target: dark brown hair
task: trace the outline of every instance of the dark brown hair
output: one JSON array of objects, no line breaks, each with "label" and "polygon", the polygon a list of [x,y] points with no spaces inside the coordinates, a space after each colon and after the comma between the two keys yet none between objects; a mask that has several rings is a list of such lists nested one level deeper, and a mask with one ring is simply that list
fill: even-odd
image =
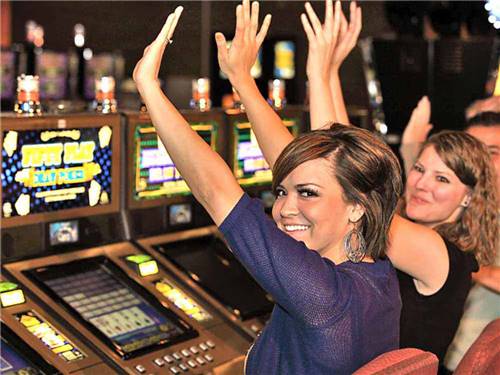
[{"label": "dark brown hair", "polygon": [[424,144],[421,151],[432,146],[443,162],[454,172],[461,182],[471,189],[471,201],[457,221],[439,225],[436,229],[443,237],[452,242],[464,251],[469,251],[474,253],[478,261],[483,264],[488,264],[492,262],[496,254],[498,235],[498,211],[496,180],[495,171],[487,147],[481,142],[472,136],[462,131],[443,131],[431,136]]},{"label": "dark brown hair", "polygon": [[397,203],[402,191],[402,183],[401,170],[398,160],[391,150],[384,142],[368,131],[356,127],[335,124],[326,130],[318,130],[301,135],[289,144],[283,151],[275,163],[273,170],[273,186],[274,190],[292,170],[304,162],[320,158],[328,159],[331,163],[332,173],[342,188],[345,202],[361,204],[365,211],[359,227],[366,241],[368,255],[376,259],[384,257],[388,244],[388,231]]}]

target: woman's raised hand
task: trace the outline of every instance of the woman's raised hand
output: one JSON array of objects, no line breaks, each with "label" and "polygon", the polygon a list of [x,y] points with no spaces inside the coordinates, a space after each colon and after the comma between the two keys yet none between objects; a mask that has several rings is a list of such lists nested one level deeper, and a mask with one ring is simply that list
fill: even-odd
[{"label": "woman's raised hand", "polygon": [[427,96],[422,97],[413,111],[409,121],[403,133],[401,144],[417,144],[425,142],[428,134],[433,126],[430,122],[431,114],[431,104]]},{"label": "woman's raised hand", "polygon": [[239,80],[251,77],[250,72],[252,67],[255,62],[259,50],[270,26],[271,18],[270,14],[266,15],[262,23],[260,30],[258,32],[259,20],[259,3],[255,1],[250,5],[250,0],[243,0],[242,4],[238,5],[236,9],[236,26],[234,38],[229,49],[227,46],[226,39],[222,33],[218,32],[215,35],[218,52],[218,59],[221,70],[227,75],[232,84],[236,87]]},{"label": "woman's raised hand", "polygon": [[342,63],[356,45],[362,26],[362,15],[361,8],[357,6],[355,1],[350,2],[350,19],[348,23],[340,8],[340,32],[338,36],[332,60],[331,69],[338,71]]},{"label": "woman's raised hand", "polygon": [[133,78],[137,85],[140,92],[142,86],[152,84],[158,84],[158,75],[162,59],[166,46],[172,42],[172,37],[179,19],[183,10],[183,6],[178,6],[175,11],[169,14],[166,21],[156,39],[149,45],[145,49],[142,58],[137,63],[134,69]]},{"label": "woman's raised hand", "polygon": [[333,10],[333,4],[332,0],[326,0],[325,21],[323,25],[317,16],[309,2],[305,4],[306,13],[301,14],[301,21],[309,43],[309,47],[307,63],[307,74],[310,79],[317,78],[328,81],[330,68],[332,61],[340,30],[341,10],[340,1],[335,2],[335,13]]}]

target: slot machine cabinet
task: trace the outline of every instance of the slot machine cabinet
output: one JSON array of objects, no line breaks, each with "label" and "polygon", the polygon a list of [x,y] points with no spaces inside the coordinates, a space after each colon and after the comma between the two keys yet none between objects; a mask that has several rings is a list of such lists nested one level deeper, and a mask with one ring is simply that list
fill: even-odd
[{"label": "slot machine cabinet", "polygon": [[[212,299],[186,274],[182,272],[174,265],[166,260],[164,255],[154,251],[154,247],[172,239],[180,241],[186,239],[184,234],[207,233],[211,237],[215,231],[213,223],[203,208],[195,199],[177,171],[169,156],[163,148],[147,113],[127,113],[127,187],[127,221],[132,241],[144,248],[157,259],[165,273],[170,275],[164,279],[166,285],[158,285],[163,291],[171,296],[178,293],[171,291],[171,287],[207,310],[212,317],[202,322],[203,326],[240,352],[245,353],[254,337],[255,333],[249,334],[238,324],[238,320],[231,314],[226,313],[226,308]],[[225,158],[227,137],[223,112],[217,110],[208,112],[182,111],[185,117],[192,126],[209,145]]]},{"label": "slot machine cabinet", "polygon": [[[121,242],[124,230],[120,215],[122,197],[119,193],[122,131],[119,115],[77,115],[70,117],[17,118],[2,129],[2,195],[3,237],[9,233],[12,255],[3,266],[15,280],[36,295],[41,304],[48,306],[84,342],[92,343],[93,347],[123,371],[130,374],[179,372],[202,373],[213,371],[239,357],[240,353],[233,350],[196,323],[190,322],[184,313],[157,291],[156,295],[136,282],[122,257],[139,256],[137,248],[127,242]],[[26,232],[33,232],[33,238],[25,243],[17,239],[27,237]],[[151,284],[150,291],[156,291],[155,286]]]},{"label": "slot machine cabinet", "polygon": [[5,268],[19,281],[38,296],[44,303],[48,304],[67,322],[96,346],[105,355],[128,374],[160,374],[169,371],[174,374],[186,372],[199,374],[213,371],[241,355],[192,319],[188,322],[187,313],[168,300],[155,285],[169,277],[160,270],[149,277],[141,277],[126,258],[140,255],[135,247],[128,243],[117,243],[85,250],[7,264]]},{"label": "slot machine cabinet", "polygon": [[[59,252],[92,246],[96,244],[116,241],[123,237],[119,214],[120,145],[120,115],[73,114],[61,116],[51,115],[36,117],[21,117],[2,113],[0,140],[2,147],[1,161],[2,185],[0,189],[1,196],[2,238],[2,262],[7,262],[28,257],[41,256],[52,251]],[[57,234],[62,234],[63,240],[57,241]],[[79,235],[77,242],[72,234]]]},{"label": "slot machine cabinet", "polygon": [[[106,363],[89,347],[71,333],[43,307],[36,303],[31,297],[29,291],[11,281],[3,275],[0,278],[0,297],[2,301],[1,313],[2,329],[2,339],[14,342],[10,345],[18,346],[21,353],[26,353],[26,347],[30,348],[29,358],[37,358],[34,364],[28,365],[33,368],[42,367],[40,370],[47,374],[61,373],[82,375],[87,374],[115,374],[117,370]],[[2,373],[4,365],[12,371],[20,371],[19,359],[10,360],[2,354],[2,359],[8,363],[2,363]],[[13,334],[6,333],[8,331]]]},{"label": "slot machine cabinet", "polygon": [[[149,161],[160,159],[155,156],[159,146],[157,136],[146,114],[128,114],[127,118],[128,130],[128,175],[128,204],[130,232],[134,241],[148,253],[152,255],[171,276],[171,280],[177,282],[179,288],[196,301],[212,308],[213,316],[217,318],[210,329],[215,334],[237,349],[244,353],[264,325],[256,319],[245,321],[234,311],[236,304],[225,303],[229,300],[224,298],[228,286],[236,292],[238,283],[252,284],[251,289],[254,294],[258,294],[260,299],[265,301],[265,316],[271,311],[272,304],[267,298],[265,293],[255,282],[243,267],[231,259],[232,255],[224,245],[216,251],[214,245],[223,243],[217,240],[217,232],[211,220],[201,221],[200,214],[209,219],[205,211],[197,211],[198,204],[185,185],[184,181],[177,180],[171,171],[165,174],[165,183],[160,187],[156,184],[157,178],[146,179],[156,173],[151,167],[176,168],[168,162],[154,167]],[[217,111],[200,113],[188,111],[183,113],[186,118],[205,140],[209,140],[206,134],[195,128],[196,124],[206,124],[216,120],[218,125],[218,133],[210,137],[210,143],[222,156],[227,158],[226,148],[228,127],[222,112]],[[190,264],[187,268],[169,258],[170,252],[165,250],[175,247],[174,251]],[[136,188],[138,175],[147,180],[142,188],[147,194],[143,194]],[[147,217],[150,228],[145,229],[139,222]],[[191,270],[189,266],[198,266],[202,269]],[[201,279],[195,277],[202,274],[209,275]],[[143,131],[147,134],[138,136],[138,131]],[[169,156],[163,156],[163,160],[169,160]],[[214,145],[214,136],[217,140]]]},{"label": "slot machine cabinet", "polygon": [[[130,238],[136,238],[214,224],[213,221],[192,195],[187,185],[178,172],[162,144],[147,113],[129,112],[125,114],[127,126],[126,192],[127,214],[129,222]],[[216,110],[205,112],[187,110],[181,112],[197,133],[215,150],[225,159],[226,130],[224,126],[223,112]]]}]

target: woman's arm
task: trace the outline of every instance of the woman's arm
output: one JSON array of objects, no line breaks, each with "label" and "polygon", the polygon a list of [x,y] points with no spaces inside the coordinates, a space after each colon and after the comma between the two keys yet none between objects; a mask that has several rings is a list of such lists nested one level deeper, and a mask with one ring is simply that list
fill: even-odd
[{"label": "woman's arm", "polygon": [[332,122],[338,122],[349,124],[347,113],[342,93],[339,75],[339,70],[342,63],[356,44],[361,28],[361,9],[357,7],[355,1],[351,3],[350,24],[342,13],[340,1],[335,3],[335,12],[332,11],[332,0],[326,0],[325,23],[321,24],[309,3],[306,3],[306,10],[310,20],[303,14],[301,18],[309,43],[309,49],[307,67],[307,71],[310,87],[310,101],[311,129],[316,130]]},{"label": "woman's arm", "polygon": [[482,266],[478,272],[472,274],[472,277],[475,282],[480,284],[485,287],[497,293],[500,293],[500,266],[490,265],[492,266]]},{"label": "woman's arm", "polygon": [[444,284],[448,275],[449,269],[449,258],[445,242],[439,234],[432,229],[412,222],[396,214],[390,226],[390,242],[387,254],[395,268],[413,277],[417,289],[421,294],[430,295],[438,291]]},{"label": "woman's arm", "polygon": [[401,143],[400,150],[399,150],[404,163],[404,169],[407,176],[416,160],[422,145],[425,142],[428,135],[433,126],[430,122],[431,112],[431,104],[427,96],[423,96],[420,100],[412,112],[410,119],[403,133]]},{"label": "woman's arm", "polygon": [[258,32],[259,5],[256,1],[250,5],[249,0],[244,0],[242,4],[236,7],[236,28],[234,38],[229,49],[227,49],[226,39],[222,33],[216,33],[215,37],[218,50],[218,59],[221,70],[227,75],[232,85],[237,91],[245,108],[249,120],[265,159],[272,168],[279,155],[289,142],[293,141],[293,137],[283,124],[281,119],[270,106],[260,93],[250,72],[251,68],[255,61],[260,47],[267,33],[271,20],[271,15],[266,15],[261,28]]},{"label": "woman's arm", "polygon": [[164,51],[173,34],[176,25],[182,11],[182,7],[178,7],[175,12],[170,14],[158,37],[145,49],[143,56],[134,69],[133,77],[139,92],[147,108],[152,121],[167,151],[196,198],[205,208],[217,225],[221,223],[238,201],[243,193],[230,170],[220,156],[211,149],[196,133],[163,93],[158,80],[158,73]]}]

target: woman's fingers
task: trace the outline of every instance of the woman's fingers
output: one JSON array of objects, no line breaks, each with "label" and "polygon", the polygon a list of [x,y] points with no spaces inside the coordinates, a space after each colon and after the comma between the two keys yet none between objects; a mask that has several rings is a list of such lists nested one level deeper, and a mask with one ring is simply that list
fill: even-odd
[{"label": "woman's fingers", "polygon": [[264,40],[266,36],[271,23],[272,16],[269,14],[267,14],[264,19],[261,27],[259,32],[256,37],[257,48],[258,47],[259,49]]},{"label": "woman's fingers", "polygon": [[302,13],[300,18],[305,32],[307,37],[310,44],[315,41],[315,34],[309,22],[308,18],[306,14]]},{"label": "woman's fingers", "polygon": [[215,34],[215,38],[217,47],[219,64],[221,65],[225,64],[228,60],[228,53],[227,44],[225,36],[222,33],[218,32]]},{"label": "woman's fingers", "polygon": [[174,15],[169,31],[168,30],[167,40],[164,41],[167,42],[170,40],[172,40],[173,35],[179,19],[183,11],[183,7],[182,6],[178,6],[175,10],[173,14]]},{"label": "woman's fingers", "polygon": [[255,37],[257,33],[258,28],[259,16],[259,4],[257,1],[253,1],[255,2],[252,2],[251,11],[251,18],[250,16],[251,22],[250,37]]},{"label": "woman's fingers", "polygon": [[159,45],[164,44],[167,40],[169,31],[171,27],[173,20],[175,16],[175,13],[170,13],[160,32],[155,40],[155,43]]},{"label": "woman's fingers", "polygon": [[244,38],[245,29],[243,13],[243,7],[240,3],[236,8],[236,21],[235,34],[233,39],[233,43],[237,43]]},{"label": "woman's fingers", "polygon": [[322,27],[321,23],[309,2],[305,2],[305,8],[311,24],[315,34],[318,36],[322,35]]},{"label": "woman's fingers", "polygon": [[339,35],[341,23],[341,15],[342,13],[340,0],[335,1],[335,10],[334,17],[332,34],[332,38],[336,41]]},{"label": "woman's fingers", "polygon": [[332,35],[334,26],[334,25],[333,5],[332,0],[326,0],[325,3],[325,15],[324,30],[326,35]]}]

